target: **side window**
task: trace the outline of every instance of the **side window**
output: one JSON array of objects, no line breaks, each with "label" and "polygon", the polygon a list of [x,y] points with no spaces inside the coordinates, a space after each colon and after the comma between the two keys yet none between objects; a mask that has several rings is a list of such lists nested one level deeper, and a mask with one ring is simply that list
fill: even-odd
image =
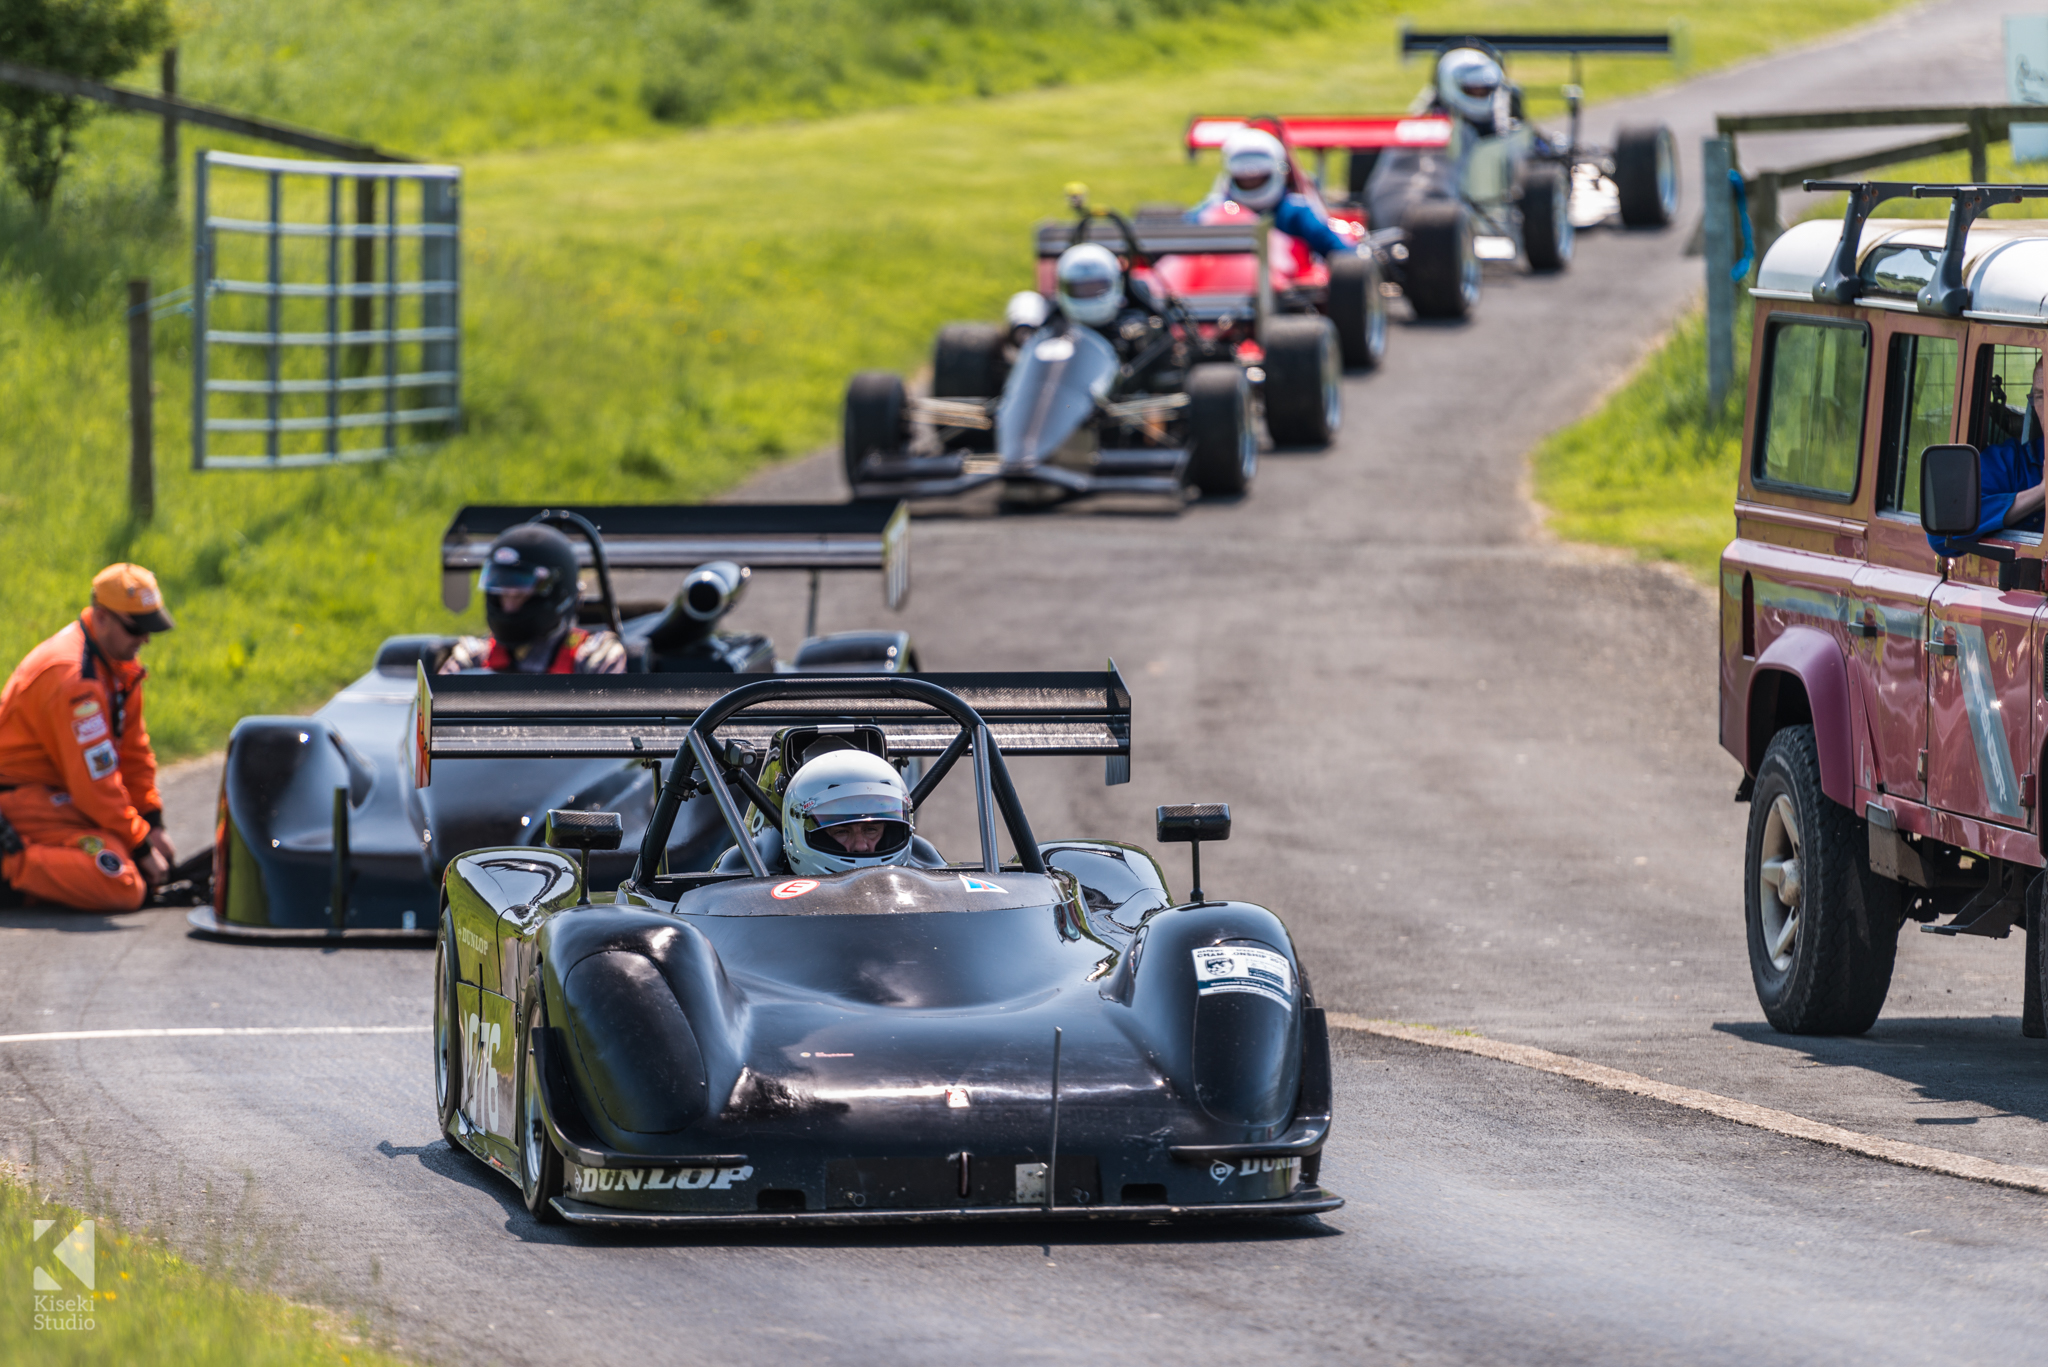
[{"label": "side window", "polygon": [[2033,435],[2029,397],[2034,368],[2042,356],[2039,348],[2002,344],[1987,344],[1979,347],[1971,411],[1969,443],[1981,448],[2023,440]]},{"label": "side window", "polygon": [[1960,346],[1955,338],[1899,333],[1890,338],[1877,510],[1907,514],[1917,519],[1920,506],[1920,456],[1927,446],[1951,441]]},{"label": "side window", "polygon": [[1766,339],[1765,368],[1756,445],[1756,477],[1759,482],[1844,501],[1853,497],[1856,485],[1868,373],[1868,328],[1860,323],[1788,317],[1773,319]]}]

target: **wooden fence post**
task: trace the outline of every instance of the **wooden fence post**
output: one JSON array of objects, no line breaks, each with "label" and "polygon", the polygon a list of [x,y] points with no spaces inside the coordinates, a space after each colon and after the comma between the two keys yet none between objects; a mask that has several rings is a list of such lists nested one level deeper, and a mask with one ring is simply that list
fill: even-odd
[{"label": "wooden fence post", "polygon": [[131,517],[139,523],[153,519],[154,502],[153,451],[153,405],[151,348],[150,285],[146,279],[128,281],[128,319],[131,450],[129,482]]},{"label": "wooden fence post", "polygon": [[[177,198],[179,179],[179,139],[178,120],[174,112],[166,112],[162,118],[161,186],[164,197],[175,204]],[[162,94],[168,98],[175,98],[177,93],[177,47],[171,47],[162,53],[161,74]]]},{"label": "wooden fence post", "polygon": [[1727,138],[1703,139],[1702,164],[1704,199],[1704,253],[1706,277],[1708,389],[1709,404],[1714,415],[1719,415],[1733,380],[1733,332],[1735,296],[1731,274],[1734,263],[1733,199],[1729,181],[1731,149]]}]

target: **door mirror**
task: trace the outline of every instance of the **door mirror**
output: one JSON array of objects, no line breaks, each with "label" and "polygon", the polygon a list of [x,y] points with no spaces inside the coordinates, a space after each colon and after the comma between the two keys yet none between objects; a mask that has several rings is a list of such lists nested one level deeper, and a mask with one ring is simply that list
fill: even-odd
[{"label": "door mirror", "polygon": [[1927,446],[1921,458],[1921,520],[1924,531],[1934,537],[1973,536],[1981,519],[1979,452],[1967,444]]}]

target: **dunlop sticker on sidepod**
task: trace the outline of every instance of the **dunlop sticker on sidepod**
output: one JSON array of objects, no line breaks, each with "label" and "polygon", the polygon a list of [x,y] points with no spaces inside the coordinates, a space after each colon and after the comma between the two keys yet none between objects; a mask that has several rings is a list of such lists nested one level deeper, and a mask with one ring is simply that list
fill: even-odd
[{"label": "dunlop sticker on sidepod", "polygon": [[1232,992],[1250,993],[1266,997],[1285,1006],[1292,1006],[1292,967],[1284,955],[1268,949],[1234,945],[1194,949],[1193,958],[1199,995]]}]

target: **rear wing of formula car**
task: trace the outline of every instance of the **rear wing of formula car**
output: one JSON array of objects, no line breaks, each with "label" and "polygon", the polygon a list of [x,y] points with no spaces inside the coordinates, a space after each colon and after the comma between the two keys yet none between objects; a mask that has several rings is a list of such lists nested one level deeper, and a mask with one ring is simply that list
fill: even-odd
[{"label": "rear wing of formula car", "polygon": [[1436,52],[1465,44],[1484,45],[1498,54],[1519,53],[1553,54],[1577,56],[1584,54],[1670,56],[1673,47],[1669,33],[1547,33],[1421,32],[1402,29],[1399,46],[1402,56]]},{"label": "rear wing of formula car", "polygon": [[[908,595],[910,576],[908,504],[880,500],[834,504],[741,505],[554,505],[548,509],[536,506],[472,505],[458,510],[444,534],[441,554],[443,603],[457,613],[469,606],[472,574],[482,566],[495,537],[550,510],[579,514],[597,527],[621,600],[663,602],[675,591],[682,575],[712,561],[730,560],[757,570],[881,571],[887,605],[896,609]],[[590,547],[573,537],[581,564],[592,564]]]},{"label": "rear wing of formula car", "polygon": [[[646,675],[428,675],[422,667],[416,679],[414,776],[417,786],[429,785],[433,761],[479,758],[658,760],[675,756],[697,716],[733,690],[761,683],[764,676]],[[981,716],[997,745],[1009,756],[1105,756],[1108,784],[1130,781],[1131,695],[1112,660],[1103,672],[942,673],[907,676],[955,693]],[[948,714],[920,700],[888,696],[889,678],[816,676],[786,683],[799,695],[750,708],[717,728],[720,739],[763,744],[782,726],[865,722],[882,727],[893,754],[939,757],[958,738],[962,727]]]},{"label": "rear wing of formula car", "polygon": [[1375,151],[1393,148],[1430,148],[1447,146],[1451,136],[1450,119],[1433,115],[1310,115],[1267,117],[1196,115],[1189,120],[1184,144],[1191,158],[1201,151],[1218,149],[1230,135],[1247,126],[1278,124],[1283,142],[1296,149],[1324,152],[1332,150]]},{"label": "rear wing of formula car", "polygon": [[[1197,255],[1261,254],[1260,239],[1254,228],[1226,224],[1210,225],[1148,219],[1141,219],[1133,226],[1139,250],[1149,258],[1178,254]],[[1116,224],[1107,218],[1090,218],[1083,235],[1077,237],[1074,220],[1050,220],[1040,223],[1035,230],[1035,248],[1040,261],[1056,258],[1079,240],[1099,243],[1118,253],[1127,250],[1126,238]]]}]

